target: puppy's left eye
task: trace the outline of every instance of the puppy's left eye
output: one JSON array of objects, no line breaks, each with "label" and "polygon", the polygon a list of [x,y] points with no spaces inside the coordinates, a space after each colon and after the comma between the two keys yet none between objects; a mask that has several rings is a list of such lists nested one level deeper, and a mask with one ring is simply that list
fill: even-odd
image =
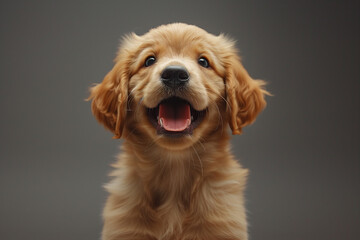
[{"label": "puppy's left eye", "polygon": [[152,65],[156,62],[156,58],[153,56],[149,56],[145,61],[144,66],[147,67],[151,66]]},{"label": "puppy's left eye", "polygon": [[205,68],[209,68],[210,67],[209,62],[205,57],[200,57],[198,60],[199,65],[200,65]]}]

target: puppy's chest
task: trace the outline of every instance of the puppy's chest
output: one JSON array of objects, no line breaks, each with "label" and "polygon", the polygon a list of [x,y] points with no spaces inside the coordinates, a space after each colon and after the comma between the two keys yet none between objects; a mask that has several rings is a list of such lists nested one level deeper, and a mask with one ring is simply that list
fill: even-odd
[{"label": "puppy's chest", "polygon": [[148,220],[154,220],[154,229],[159,239],[173,239],[171,240],[184,239],[180,236],[183,234],[190,216],[194,215],[194,209],[199,210],[199,198],[198,196],[200,191],[194,186],[197,180],[188,178],[181,181],[174,181],[174,177],[172,181],[168,179],[167,181],[163,180],[161,182],[157,182],[151,190],[149,188],[150,198],[149,207],[152,209]]},{"label": "puppy's chest", "polygon": [[192,209],[195,207],[196,209],[196,201],[192,201],[193,206],[190,206],[190,201],[184,199],[175,201],[174,198],[170,200],[161,202],[154,210],[155,219],[157,219],[155,224],[157,227],[152,229],[156,232],[157,239],[162,240],[182,240],[186,234],[188,225],[192,220],[191,219],[195,214]]}]

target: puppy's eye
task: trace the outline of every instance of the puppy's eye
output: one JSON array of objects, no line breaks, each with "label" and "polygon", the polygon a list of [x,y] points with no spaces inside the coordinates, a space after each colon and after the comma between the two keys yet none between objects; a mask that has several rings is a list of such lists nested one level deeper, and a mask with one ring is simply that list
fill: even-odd
[{"label": "puppy's eye", "polygon": [[209,68],[210,66],[208,60],[204,57],[200,57],[198,60],[199,65],[200,65],[205,68]]},{"label": "puppy's eye", "polygon": [[156,62],[156,58],[154,56],[150,56],[146,58],[144,65],[146,67],[148,67],[152,65]]}]

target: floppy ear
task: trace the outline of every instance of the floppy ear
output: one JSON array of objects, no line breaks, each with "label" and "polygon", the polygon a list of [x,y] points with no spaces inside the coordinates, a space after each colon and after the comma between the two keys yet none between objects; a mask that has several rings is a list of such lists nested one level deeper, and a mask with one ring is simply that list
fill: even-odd
[{"label": "floppy ear", "polygon": [[229,124],[233,134],[241,134],[243,127],[252,123],[261,110],[267,105],[263,96],[269,94],[264,88],[265,82],[261,80],[255,80],[251,78],[241,63],[239,57],[234,53],[230,58],[227,68],[227,76],[225,80],[228,105],[228,112]]},{"label": "floppy ear", "polygon": [[141,38],[134,33],[127,35],[123,38],[115,60],[115,64],[113,68],[105,77],[101,83],[96,85],[90,89],[90,95],[88,100],[92,100],[92,111],[97,120],[104,125],[104,126],[115,134],[113,138],[120,138],[122,135],[127,111],[128,95],[128,88],[131,71],[130,67],[137,54],[137,51]]},{"label": "floppy ear", "polygon": [[122,134],[123,127],[127,109],[128,87],[128,74],[124,70],[124,66],[121,66],[122,62],[117,62],[117,63],[110,72],[106,75],[104,79],[101,83],[96,85],[90,89],[90,96],[87,100],[92,100],[92,111],[97,120],[104,125],[104,126],[115,134],[114,138],[120,138]]}]

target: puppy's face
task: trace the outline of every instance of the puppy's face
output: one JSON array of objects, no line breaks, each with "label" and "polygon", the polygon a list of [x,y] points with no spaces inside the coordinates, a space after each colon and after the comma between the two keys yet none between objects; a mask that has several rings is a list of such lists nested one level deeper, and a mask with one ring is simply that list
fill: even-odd
[{"label": "puppy's face", "polygon": [[251,79],[241,64],[231,41],[222,36],[214,36],[194,26],[183,24],[170,24],[153,29],[143,36],[131,35],[126,38],[120,48],[115,65],[111,72],[107,75],[102,83],[92,88],[90,98],[93,98],[92,109],[98,120],[115,133],[116,137],[120,137],[122,133],[126,137],[148,137],[162,147],[173,150],[186,149],[215,131],[223,131],[228,122],[234,134],[239,134],[243,126],[252,122],[257,114],[265,105],[263,94],[267,93],[261,88],[263,82]]}]

